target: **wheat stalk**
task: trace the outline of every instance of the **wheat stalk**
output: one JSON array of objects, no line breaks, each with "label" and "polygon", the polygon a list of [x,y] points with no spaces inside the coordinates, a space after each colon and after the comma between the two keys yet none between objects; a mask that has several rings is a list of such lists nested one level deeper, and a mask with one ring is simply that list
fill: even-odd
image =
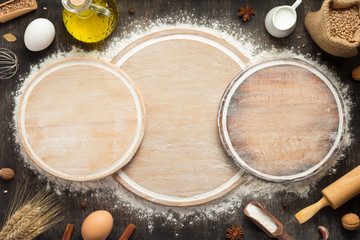
[{"label": "wheat stalk", "polygon": [[12,240],[23,239],[28,235],[28,228],[31,228],[31,223],[32,219],[36,218],[38,214],[39,214],[41,209],[38,207],[36,208],[32,208],[30,212],[22,217],[20,221],[13,227],[12,231],[10,231],[7,235],[6,239]]},{"label": "wheat stalk", "polygon": [[56,199],[54,194],[48,194],[45,188],[30,198],[24,196],[24,191],[20,191],[21,199],[15,199],[19,207],[17,209],[16,205],[11,205],[12,211],[9,215],[7,220],[0,233],[0,240],[30,240],[47,230],[62,220],[60,216],[61,205]]},{"label": "wheat stalk", "polygon": [[28,235],[24,240],[31,240],[35,238],[35,237],[39,235],[43,232],[46,231],[43,227],[40,227],[38,228],[33,232]]},{"label": "wheat stalk", "polygon": [[27,231],[23,233],[23,237],[22,239],[28,238],[31,235],[36,232],[40,229],[42,229],[42,224],[41,226],[42,222],[40,221],[38,221],[34,223],[29,225],[26,230]]},{"label": "wheat stalk", "polygon": [[29,225],[26,231],[27,232],[24,232],[22,236],[17,236],[19,237],[15,238],[16,240],[19,239],[23,240],[28,239],[30,240],[34,238],[40,234],[45,231],[45,229],[42,224],[43,224],[42,221],[38,221],[34,223],[30,225]]},{"label": "wheat stalk", "polygon": [[9,218],[4,227],[0,233],[0,239],[6,239],[6,237],[9,233],[15,224],[19,222],[23,216],[27,214],[30,210],[31,208],[30,204],[26,204],[13,214],[12,217]]}]

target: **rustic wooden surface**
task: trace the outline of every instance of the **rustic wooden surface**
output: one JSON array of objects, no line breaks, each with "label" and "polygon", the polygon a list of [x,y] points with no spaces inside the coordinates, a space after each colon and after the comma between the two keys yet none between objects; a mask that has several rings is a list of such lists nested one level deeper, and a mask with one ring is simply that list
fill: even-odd
[{"label": "rustic wooden surface", "polygon": [[[360,163],[359,138],[360,130],[359,97],[360,85],[351,79],[351,70],[359,64],[359,56],[349,59],[337,58],[324,53],[313,43],[305,29],[303,22],[306,12],[319,9],[323,1],[304,0],[302,5],[297,9],[298,15],[298,22],[294,33],[287,38],[281,40],[270,37],[265,31],[263,21],[267,12],[274,6],[284,4],[292,4],[293,1],[281,0],[266,1],[260,0],[249,1],[256,11],[256,15],[251,21],[244,23],[237,17],[237,6],[245,5],[246,1],[214,0],[195,1],[185,0],[154,0],[150,1],[130,0],[117,0],[120,11],[120,21],[113,35],[121,37],[124,30],[130,30],[135,24],[146,24],[160,17],[174,16],[178,14],[191,15],[192,19],[206,18],[208,21],[226,19],[228,28],[236,31],[241,25],[251,41],[266,49],[273,45],[280,49],[293,47],[300,50],[304,54],[308,53],[316,57],[329,66],[340,76],[342,83],[349,87],[348,91],[354,104],[351,125],[354,140],[346,152],[344,158],[336,167],[336,173],[322,178],[307,198],[303,199],[297,196],[283,192],[279,193],[270,200],[261,198],[257,199],[275,216],[284,223],[285,230],[295,238],[304,240],[321,239],[316,226],[321,225],[327,226],[330,230],[330,239],[340,239],[352,240],[360,238],[360,231],[351,232],[343,229],[340,224],[341,217],[348,212],[360,213],[360,196],[356,197],[338,209],[325,208],[307,222],[300,226],[294,220],[294,214],[302,208],[320,199],[321,195],[319,191]],[[97,49],[102,49],[111,42],[111,37],[99,44],[82,44],[73,39],[66,31],[61,19],[61,1],[39,1],[39,9],[19,18],[0,25],[0,35],[10,32],[18,37],[18,41],[10,44],[1,38],[1,47],[6,47],[12,50],[19,56],[21,63],[19,74],[26,74],[30,69],[30,65],[38,63],[42,59],[59,50],[70,50],[74,45],[86,50]],[[270,239],[243,215],[244,204],[253,200],[251,195],[244,197],[242,207],[235,206],[234,212],[226,213],[211,219],[192,223],[190,218],[187,222],[172,224],[165,217],[157,216],[149,217],[155,223],[151,232],[148,227],[148,220],[140,216],[137,211],[127,211],[126,206],[113,213],[116,225],[108,239],[117,239],[130,221],[138,227],[132,239],[225,239],[226,229],[232,224],[242,226],[246,233],[245,239]],[[17,188],[21,187],[21,182],[27,175],[35,187],[47,184],[38,180],[34,173],[25,167],[18,152],[18,147],[15,143],[12,124],[14,104],[14,91],[22,84],[18,77],[14,77],[10,80],[0,80],[0,167],[13,167],[17,173],[16,179],[10,182],[0,181],[0,220],[4,218],[8,206]],[[60,239],[68,222],[76,223],[72,239],[80,239],[80,226],[85,216],[94,210],[111,208],[111,202],[116,199],[92,196],[90,192],[74,196],[65,194],[61,197],[66,207],[64,211],[66,219],[52,230],[42,235],[37,239]],[[56,40],[47,50],[35,53],[29,52],[23,44],[23,35],[26,25],[39,16],[50,19],[56,26]],[[80,208],[80,202],[87,197],[89,207],[84,210]],[[137,12],[133,15],[128,15],[128,7],[134,7]],[[283,202],[287,202],[286,212],[282,207]],[[8,194],[1,194],[4,189],[9,190]],[[295,37],[302,35],[300,41]],[[304,42],[305,48],[300,47]],[[317,56],[318,51],[323,53]],[[155,205],[150,208],[156,209]],[[47,10],[42,9],[46,6]]]}]

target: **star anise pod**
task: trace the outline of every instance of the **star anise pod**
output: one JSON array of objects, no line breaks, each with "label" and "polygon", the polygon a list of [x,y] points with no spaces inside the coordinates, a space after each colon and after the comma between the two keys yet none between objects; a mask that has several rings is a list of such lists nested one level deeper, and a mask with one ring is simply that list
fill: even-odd
[{"label": "star anise pod", "polygon": [[241,18],[245,21],[249,19],[256,13],[251,7],[251,6],[248,5],[250,4],[245,4],[245,7],[239,7],[238,10],[239,11],[238,15],[243,17]]},{"label": "star anise pod", "polygon": [[231,229],[227,229],[228,235],[227,233],[225,237],[230,239],[231,240],[238,240],[242,239],[242,235],[244,234],[244,231],[241,231],[241,226],[236,227],[236,229],[234,225],[232,225]]}]

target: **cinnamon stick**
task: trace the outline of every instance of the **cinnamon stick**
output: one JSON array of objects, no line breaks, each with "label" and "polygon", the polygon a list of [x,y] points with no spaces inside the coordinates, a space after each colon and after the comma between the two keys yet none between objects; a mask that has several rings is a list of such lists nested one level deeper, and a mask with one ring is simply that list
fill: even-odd
[{"label": "cinnamon stick", "polygon": [[136,228],[137,227],[133,224],[129,224],[119,239],[120,240],[128,240],[131,236],[135,230]]},{"label": "cinnamon stick", "polygon": [[74,228],[74,224],[67,224],[65,231],[63,235],[62,240],[70,240],[71,238],[72,233]]}]

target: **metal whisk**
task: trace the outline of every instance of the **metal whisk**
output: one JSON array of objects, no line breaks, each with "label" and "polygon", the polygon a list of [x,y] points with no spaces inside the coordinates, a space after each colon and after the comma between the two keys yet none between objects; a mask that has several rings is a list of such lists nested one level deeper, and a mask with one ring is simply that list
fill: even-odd
[{"label": "metal whisk", "polygon": [[16,55],[10,50],[5,48],[0,48],[0,79],[6,79],[10,78],[15,75],[17,71],[19,66],[18,63],[18,59]]}]

